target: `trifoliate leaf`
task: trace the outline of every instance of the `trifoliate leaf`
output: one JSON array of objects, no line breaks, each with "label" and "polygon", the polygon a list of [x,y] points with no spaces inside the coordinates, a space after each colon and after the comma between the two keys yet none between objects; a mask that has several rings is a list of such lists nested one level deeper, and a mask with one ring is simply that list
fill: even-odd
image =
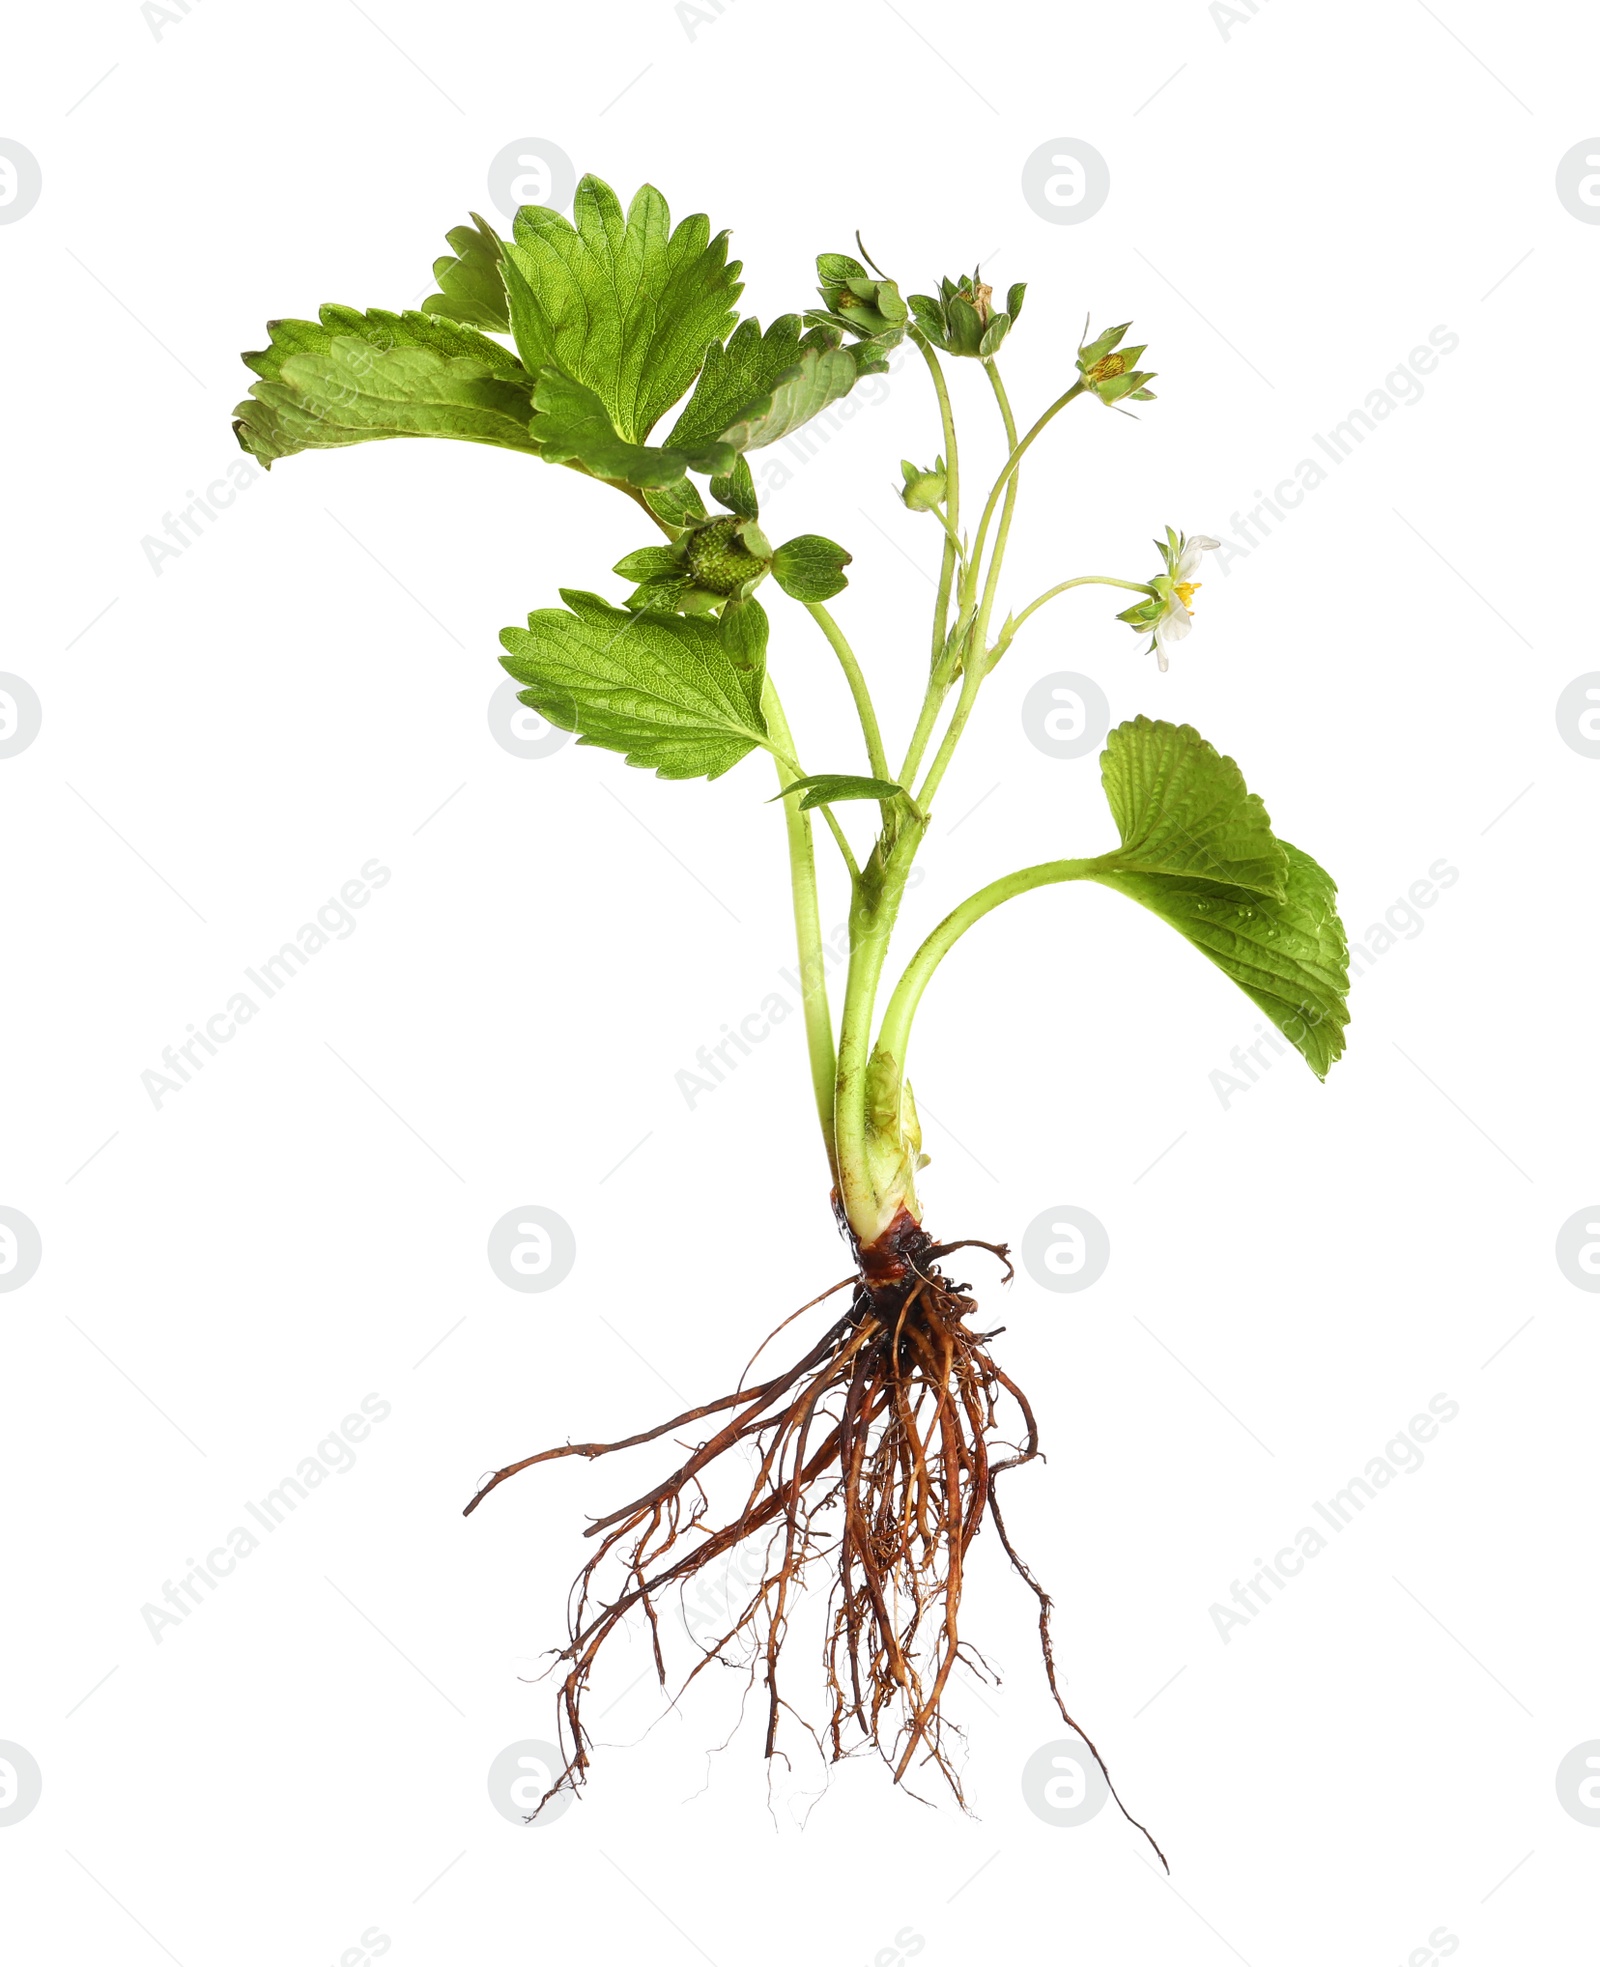
[{"label": "trifoliate leaf", "polygon": [[729,469],[735,453],[725,444],[712,444],[685,451],[630,443],[618,434],[599,395],[551,366],[540,371],[534,388],[531,433],[535,445],[549,463],[575,462],[596,477],[638,487],[666,485],[682,478],[689,468],[703,473]]},{"label": "trifoliate leaf", "polygon": [[672,229],[666,200],[651,186],[640,188],[625,217],[615,193],[597,178],[584,177],[573,202],[574,224],[548,208],[526,205],[518,212],[503,264],[512,333],[529,372],[551,367],[596,393],[619,437],[637,444],[694,380],[710,344],[723,342],[735,325],[739,264],[726,262],[727,233],[711,237],[707,217],[696,213]]},{"label": "trifoliate leaf", "polygon": [[905,787],[893,782],[855,775],[814,774],[792,780],[776,798],[784,798],[798,791],[802,793],[799,810],[805,811],[842,801],[861,800],[885,801],[897,797],[908,796]]},{"label": "trifoliate leaf", "polygon": [[1248,792],[1238,768],[1190,729],[1140,717],[1113,730],[1102,758],[1103,783],[1124,844],[1086,867],[1087,876],[1128,895],[1170,923],[1238,984],[1323,1077],[1344,1049],[1348,986],[1347,943],[1335,906],[1336,884],[1310,856],[1276,838],[1261,800]]},{"label": "trifoliate leaf", "polygon": [[[274,460],[302,450],[339,447],[391,437],[453,438],[534,453],[536,448],[528,428],[531,405],[526,376],[497,373],[477,356],[448,356],[422,346],[399,346],[380,354],[361,336],[336,336],[326,351],[289,354],[278,363],[276,376],[254,384],[251,398],[239,405],[234,429],[241,445],[269,468]],[[463,334],[472,332],[443,321],[437,325]]]},{"label": "trifoliate leaf", "polygon": [[847,551],[821,536],[800,536],[779,546],[772,557],[772,573],[781,588],[793,598],[805,603],[824,602],[841,591],[849,584],[842,568],[853,558]]},{"label": "trifoliate leaf", "polygon": [[509,332],[509,317],[501,267],[503,243],[496,231],[476,212],[471,226],[456,227],[446,234],[452,253],[435,261],[432,271],[441,291],[427,297],[422,304],[422,312],[502,333]]},{"label": "trifoliate leaf", "polygon": [[580,742],[623,752],[630,765],[653,767],[662,778],[718,777],[767,738],[760,700],[765,671],[765,614],[753,603],[739,609],[734,625],[696,617],[613,608],[591,593],[562,590],[565,607],[531,613],[527,627],[502,631],[503,665],[522,685],[521,701],[561,728],[578,732]]}]

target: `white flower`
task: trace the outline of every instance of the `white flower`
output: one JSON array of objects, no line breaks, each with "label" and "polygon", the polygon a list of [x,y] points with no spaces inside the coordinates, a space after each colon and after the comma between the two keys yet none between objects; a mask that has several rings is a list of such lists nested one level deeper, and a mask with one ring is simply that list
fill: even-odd
[{"label": "white flower", "polygon": [[1153,584],[1165,604],[1153,627],[1153,642],[1160,670],[1165,673],[1169,667],[1169,649],[1188,635],[1192,626],[1191,601],[1200,584],[1191,578],[1199,569],[1203,553],[1217,549],[1221,542],[1207,535],[1196,535],[1185,539],[1180,536],[1175,546],[1163,550],[1169,570]]}]

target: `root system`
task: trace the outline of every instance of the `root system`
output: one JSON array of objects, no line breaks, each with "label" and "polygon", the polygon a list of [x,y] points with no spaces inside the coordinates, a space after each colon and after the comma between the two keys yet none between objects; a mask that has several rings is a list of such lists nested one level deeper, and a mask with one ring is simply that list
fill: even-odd
[{"label": "root system", "polygon": [[[739,1545],[756,1552],[760,1575],[719,1636],[704,1639],[684,1688],[713,1662],[748,1663],[765,1692],[765,1755],[777,1756],[782,1718],[793,1713],[834,1762],[867,1749],[884,1757],[897,1783],[930,1770],[964,1803],[945,1696],[958,1661],[981,1674],[987,1665],[962,1637],[959,1621],[967,1556],[987,1514],[1012,1567],[1036,1598],[1042,1663],[1055,1704],[1111,1781],[1097,1750],[1061,1700],[1051,1636],[1051,1599],[1010,1539],[996,1492],[998,1477],[1039,1457],[1039,1433],[1030,1401],[988,1350],[998,1331],[974,1332],[975,1300],[938,1267],[957,1249],[983,1247],[1011,1269],[1005,1246],[970,1241],[937,1245],[908,1218],[874,1250],[858,1252],[859,1270],[809,1302],[780,1327],[849,1287],[849,1307],[798,1360],[779,1373],[737,1389],[623,1440],[555,1446],[497,1471],[471,1499],[466,1514],[521,1470],[561,1458],[610,1456],[722,1417],[663,1480],[587,1528],[598,1546],[573,1583],[558,1705],[564,1765],[541,1803],[586,1781],[591,1756],[583,1706],[600,1653],[631,1612],[643,1613],[662,1687],[670,1684],[660,1625],[665,1602]],[[827,1588],[823,1663],[827,1702],[821,1725],[800,1721],[779,1683],[783,1647],[802,1594],[815,1582]],[[733,1473],[742,1500],[727,1514],[712,1509],[707,1478]]]}]

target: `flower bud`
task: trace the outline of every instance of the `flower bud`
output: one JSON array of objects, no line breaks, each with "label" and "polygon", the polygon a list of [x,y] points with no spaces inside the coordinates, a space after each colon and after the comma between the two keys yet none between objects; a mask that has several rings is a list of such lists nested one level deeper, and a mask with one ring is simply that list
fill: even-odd
[{"label": "flower bud", "polygon": [[944,462],[942,457],[936,459],[933,467],[928,469],[919,468],[907,460],[902,460],[901,469],[905,481],[900,494],[903,502],[911,511],[927,511],[936,509],[946,499],[947,483]]},{"label": "flower bud", "polygon": [[898,342],[909,312],[894,280],[875,278],[852,256],[826,253],[818,256],[819,293],[825,308],[809,312],[807,320],[828,322],[865,340],[887,335]]},{"label": "flower bud", "polygon": [[963,274],[958,281],[942,278],[937,296],[910,295],[908,304],[918,329],[931,345],[946,354],[986,359],[996,353],[1020,313],[1026,284],[1017,282],[1008,291],[1005,311],[994,311],[992,288],[981,281],[976,271],[970,276]]}]

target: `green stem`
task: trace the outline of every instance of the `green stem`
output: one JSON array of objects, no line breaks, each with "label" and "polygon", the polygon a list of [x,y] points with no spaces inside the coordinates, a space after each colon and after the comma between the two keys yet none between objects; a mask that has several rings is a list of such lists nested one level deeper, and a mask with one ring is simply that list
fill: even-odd
[{"label": "green stem", "polygon": [[[901,778],[908,785],[921,762],[939,715],[939,709],[951,687],[952,663],[942,663],[943,650],[938,647],[933,652],[933,672],[921,712],[901,769]],[[1000,577],[1000,563],[1006,559],[1006,540],[1012,529],[1012,512],[1017,501],[1017,477],[1014,468],[1006,489],[1006,507],[1000,516],[1000,529],[996,536],[978,622],[988,625],[988,615],[994,603],[994,589]],[[983,362],[1006,429],[1006,442],[1012,453],[1012,465],[1021,452],[1017,449],[1017,429],[1006,387],[994,362]],[[981,535],[971,557],[962,561],[962,583],[960,587],[960,604],[963,612],[972,606],[972,590],[982,544]],[[983,627],[978,625],[966,639],[969,654],[973,646],[982,649]],[[941,607],[941,621],[945,616],[945,608]],[[988,525],[988,515],[984,515],[984,525]]]},{"label": "green stem", "polygon": [[858,880],[860,871],[846,836],[830,805],[824,805],[821,810],[825,821],[845,862],[852,884]]},{"label": "green stem", "polygon": [[[873,1010],[895,918],[926,822],[895,839],[886,831],[878,856],[856,888],[851,915],[851,952],[839,1042],[834,1121],[840,1196],[850,1225],[863,1240],[881,1233],[891,1194],[879,1199],[873,1181],[872,1118],[868,1105]],[[1056,414],[1085,390],[1081,380],[1050,405],[1019,442],[998,373],[987,363],[1012,448],[989,496],[959,589],[959,618],[968,624],[955,652],[963,657],[962,694],[937,754],[915,801],[925,814],[969,718],[986,671],[985,637],[1016,498],[1015,479],[1023,455]],[[948,583],[942,585],[932,673],[901,780],[909,785],[928,743],[955,664],[947,652]],[[898,1083],[903,1077],[903,1046],[910,1022],[909,1011],[893,1023],[901,1049],[880,1034],[879,1044],[897,1080],[896,1088],[879,1087],[884,1115],[899,1115]],[[1073,876],[1059,871],[1013,877],[978,914],[1026,886]],[[989,528],[1003,499],[1004,509],[980,604],[978,589]],[[946,540],[946,559],[953,572],[954,547]],[[943,413],[948,399],[936,374]],[[1080,863],[1057,863],[1053,869],[1078,868]],[[921,989],[917,985],[910,994],[911,1009]]]},{"label": "green stem", "polygon": [[1081,576],[1061,582],[1039,596],[1012,619],[1011,628],[1012,636],[1033,613],[1047,602],[1067,590],[1088,584],[1109,585],[1149,596],[1152,591],[1148,583],[1138,583],[1110,577],[1096,576]]},{"label": "green stem", "polygon": [[850,918],[850,952],[839,1041],[834,1111],[837,1184],[847,1219],[860,1240],[871,1241],[884,1227],[870,1159],[871,1140],[868,1109],[868,1071],[872,1054],[872,1021],[878,985],[887,955],[895,919],[922,830],[917,825],[886,855],[876,892],[869,895],[861,883],[854,894]]},{"label": "green stem", "polygon": [[820,603],[806,603],[807,611],[817,622],[836,654],[852,694],[865,741],[872,776],[888,781],[889,771],[874,705],[862,672],[849,642],[827,609]]},{"label": "green stem", "polygon": [[[1010,469],[999,526],[991,558],[975,635],[976,646],[981,651],[1004,557],[1020,482],[1014,462]],[[990,358],[982,363],[992,386],[1003,420],[1009,449],[1014,459],[1020,456],[1014,419],[1007,394],[996,363]]]},{"label": "green stem", "polygon": [[936,353],[920,333],[914,331],[912,337],[929,368],[940,410],[946,473],[945,523],[947,535],[941,569],[933,627],[930,672],[939,664],[947,634],[949,601],[954,577],[959,529],[959,459],[953,411],[942,366]]},{"label": "green stem", "polygon": [[969,635],[960,696],[935,758],[915,796],[919,807],[927,813],[974,707],[979,689],[986,673],[979,623],[975,622]]},{"label": "green stem", "polygon": [[[769,719],[769,740],[764,747],[780,766],[789,772],[790,778],[782,781],[785,788],[795,780],[807,776],[791,749],[792,739],[784,725],[786,742],[775,737],[774,729]],[[859,878],[860,871],[848,841],[830,806],[824,805],[821,810],[837,845],[853,883]],[[764,688],[770,686],[770,676],[764,681]]]},{"label": "green stem", "polygon": [[900,773],[900,782],[910,786],[923,757],[941,706],[948,692],[952,664],[944,662],[942,658],[935,663],[915,728]]},{"label": "green stem", "polygon": [[942,511],[934,509],[932,516],[936,518],[946,536],[946,544],[954,549],[958,565],[964,575],[966,558],[964,546],[951,523]]},{"label": "green stem", "polygon": [[984,916],[1009,899],[1042,886],[1087,877],[1095,863],[1079,859],[1044,863],[1003,876],[964,900],[930,933],[905,969],[886,1008],[878,1040],[879,1047],[897,1060],[903,1076],[912,1021],[923,993],[939,963],[963,934]]},{"label": "green stem", "polygon": [[1081,379],[1045,410],[1013,450],[992,489],[981,519],[972,554],[972,563],[975,567],[981,559],[984,545],[995,508],[1027,450],[1055,416],[1085,391],[1086,384]]},{"label": "green stem", "polygon": [[945,654],[950,635],[949,607],[959,556],[959,462],[954,419],[944,372],[935,352],[919,332],[911,336],[929,366],[939,404],[946,464],[945,539],[933,624],[929,679],[920,713],[900,773],[900,781],[909,786],[920,764],[949,684]]},{"label": "green stem", "polygon": [[[830,1170],[836,1185],[839,1179],[834,1120],[836,1062],[821,931],[817,880],[809,813],[800,812],[798,797],[783,799],[790,866],[793,908],[809,1059],[816,1104]],[[769,677],[764,681],[762,705],[770,734],[785,753],[792,752],[793,740],[776,690]],[[775,758],[780,786],[787,786],[793,777],[803,776],[793,761]]]},{"label": "green stem", "polygon": [[[988,500],[969,562],[961,599],[964,613],[976,610],[965,644],[962,693],[928,775],[917,793],[918,803],[926,809],[942,779],[973,710],[979,688],[991,664],[986,657],[987,630],[1006,550],[1019,484],[1017,468],[1025,451],[1056,413],[1072,399],[1082,385],[1075,385],[1042,415],[1019,443],[1009,400],[996,363],[989,359],[983,363],[995,394],[1010,447],[1008,459]],[[998,498],[1004,501],[980,603],[976,600],[976,589],[984,541]],[[931,716],[918,725],[916,759],[919,763],[934,721]]]}]

